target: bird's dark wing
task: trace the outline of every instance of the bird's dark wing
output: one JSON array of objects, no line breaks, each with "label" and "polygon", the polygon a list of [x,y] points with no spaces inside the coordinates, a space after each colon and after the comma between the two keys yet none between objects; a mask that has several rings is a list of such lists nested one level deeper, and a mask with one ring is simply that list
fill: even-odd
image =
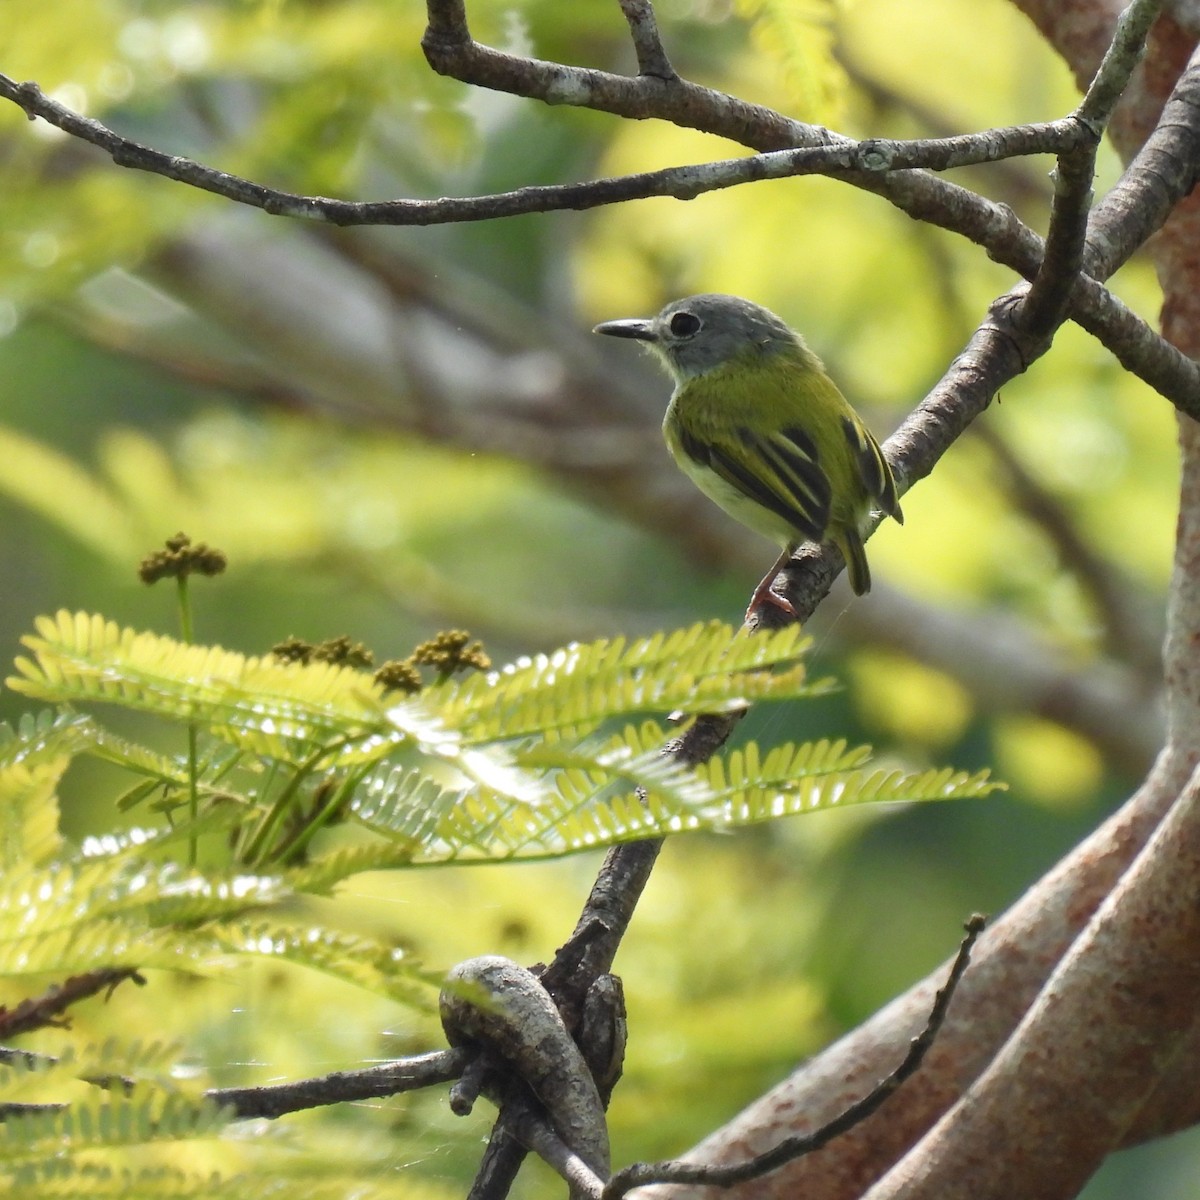
[{"label": "bird's dark wing", "polygon": [[876,440],[861,422],[842,416],[842,427],[862,481],[871,500],[900,523],[904,522],[898,499],[894,480],[890,469]]},{"label": "bird's dark wing", "polygon": [[802,428],[792,427],[761,435],[742,425],[734,428],[731,443],[704,440],[685,433],[680,434],[681,448],[695,461],[707,467],[748,498],[775,514],[794,529],[800,537],[816,541],[822,540],[830,518],[831,488],[828,478],[818,462],[815,444]]}]

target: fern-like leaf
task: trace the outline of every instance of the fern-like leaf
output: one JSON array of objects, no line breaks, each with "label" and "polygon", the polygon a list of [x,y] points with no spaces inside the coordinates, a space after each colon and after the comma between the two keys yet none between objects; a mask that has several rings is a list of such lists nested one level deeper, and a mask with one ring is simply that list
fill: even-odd
[{"label": "fern-like leaf", "polygon": [[230,1175],[184,1171],[173,1167],[116,1168],[104,1162],[80,1161],[78,1157],[57,1156],[42,1163],[18,1165],[0,1185],[7,1200],[247,1200],[347,1200],[449,1200],[451,1192],[410,1178],[407,1173],[391,1171],[378,1162],[368,1162],[359,1174],[339,1161],[333,1153],[318,1161],[315,1155],[294,1155],[284,1160],[276,1160],[259,1172]]},{"label": "fern-like leaf", "polygon": [[[516,769],[499,749],[463,746],[461,736],[420,698],[388,703],[381,687],[367,673],[325,663],[284,663],[271,658],[252,658],[222,649],[181,643],[167,637],[125,629],[96,615],[62,612],[37,619],[37,633],[22,639],[35,657],[16,659],[19,676],[7,680],[12,689],[44,699],[80,703],[108,702],[207,728],[214,735],[250,753],[309,772],[370,763],[406,745],[455,768],[464,776],[525,802],[537,798],[537,781]],[[167,778],[179,773],[150,760],[136,765]],[[116,755],[116,739],[97,740],[97,749]]]},{"label": "fern-like leaf", "polygon": [[684,708],[693,711],[728,712],[762,699],[778,699],[815,694],[829,687],[826,681],[807,685],[800,659],[811,643],[796,626],[752,638],[716,621],[627,643],[623,638],[569,646],[552,654],[523,659],[499,671],[432,688],[424,695],[446,721],[473,742],[520,738],[559,729],[590,730],[611,717]]},{"label": "fern-like leaf", "polygon": [[386,736],[391,730],[383,717],[383,690],[363,673],[329,664],[282,663],[272,658],[252,658],[217,647],[184,644],[167,637],[125,629],[99,616],[61,611],[54,618],[42,617],[36,622],[37,634],[22,639],[35,658],[17,658],[18,676],[7,681],[12,689],[52,701],[110,702],[181,721],[201,724],[251,751],[287,761],[302,760],[326,747]]},{"label": "fern-like leaf", "polygon": [[551,857],[626,841],[692,830],[721,830],[838,806],[981,796],[1000,787],[984,771],[974,775],[946,770],[909,774],[896,770],[867,768],[868,748],[827,741],[777,747],[763,757],[754,743],[695,768],[685,768],[661,753],[663,731],[652,721],[594,745],[541,745],[535,753],[543,766],[553,762],[554,791],[541,805],[519,809],[478,789],[444,790],[415,772],[369,778],[351,808],[363,825],[396,841],[398,852],[411,862],[475,862]]},{"label": "fern-like leaf", "polygon": [[70,760],[63,756],[58,758],[31,762],[11,762],[0,769],[0,871],[6,872],[25,864],[43,864],[52,859],[61,848],[57,785]]},{"label": "fern-like leaf", "polygon": [[[426,689],[418,698],[390,699],[368,675],[341,666],[284,664],[126,630],[93,615],[61,613],[38,621],[36,636],[25,639],[35,658],[18,660],[17,688],[52,700],[106,700],[204,726],[237,750],[202,759],[199,772],[200,814],[175,823],[193,843],[206,823],[240,821],[250,831],[240,852],[249,863],[297,860],[310,854],[315,831],[347,814],[389,844],[315,858],[291,878],[302,886],[325,890],[356,866],[490,861],[549,856],[690,829],[717,829],[838,805],[983,794],[995,786],[984,777],[944,772],[913,775],[866,769],[866,751],[826,742],[778,748],[763,756],[753,744],[693,769],[660,752],[666,734],[654,723],[609,730],[613,718],[677,708],[714,712],[736,710],[758,700],[818,694],[830,685],[807,682],[801,657],[810,644],[797,627],[752,637],[715,622],[636,640],[600,640]],[[272,884],[260,876],[211,881],[197,875],[168,878],[151,872],[149,890],[123,907],[119,878],[107,879],[108,894],[92,909],[109,924],[95,927],[90,943],[81,930],[54,924],[56,884],[17,946],[0,940],[0,961],[46,960],[26,943],[36,932],[57,937],[56,950],[78,969],[105,945],[116,951],[127,921],[155,927],[168,920],[197,924],[238,915],[250,894],[268,901]],[[183,763],[147,757],[86,725],[39,726],[43,754],[52,737],[70,737],[127,764],[144,777],[130,804],[162,785],[165,804],[179,805]],[[267,768],[251,794],[227,796],[225,771],[243,759]],[[12,845],[36,835],[18,819]],[[14,792],[35,782],[13,779]]]},{"label": "fern-like leaf", "polygon": [[737,11],[751,19],[751,38],[757,51],[781,65],[785,82],[808,120],[829,123],[835,115],[835,103],[846,90],[845,74],[833,53],[837,4],[832,0],[737,0]]},{"label": "fern-like leaf", "polygon": [[229,1121],[228,1111],[202,1096],[189,1097],[177,1091],[167,1091],[150,1085],[137,1084],[130,1090],[105,1093],[64,1107],[10,1112],[0,1127],[0,1162],[14,1163],[43,1160],[51,1155],[90,1149],[215,1136]]},{"label": "fern-like leaf", "polygon": [[90,717],[78,713],[47,709],[35,714],[23,714],[15,728],[7,723],[0,723],[0,767],[13,763],[33,764],[42,761],[73,755],[88,747],[96,736],[97,726]]},{"label": "fern-like leaf", "polygon": [[220,949],[201,923],[215,917],[227,918],[276,901],[290,893],[280,879],[270,876],[209,876],[170,864],[153,865],[121,854],[109,857],[10,870],[0,877],[0,973],[7,976],[62,975],[112,967],[196,969],[213,961]]},{"label": "fern-like leaf", "polygon": [[241,922],[211,929],[214,938],[228,953],[288,962],[323,972],[366,990],[394,998],[411,1001],[418,995],[413,985],[426,982],[425,973],[418,963],[407,958],[398,946],[369,939],[315,928],[292,929],[264,923]]},{"label": "fern-like leaf", "polygon": [[54,1101],[58,1098],[54,1089],[83,1078],[92,1081],[120,1078],[124,1083],[134,1080],[154,1083],[169,1090],[177,1087],[170,1079],[170,1069],[178,1061],[179,1048],[166,1042],[121,1042],[111,1039],[98,1045],[69,1047],[57,1057],[12,1053],[0,1067],[0,1092],[6,1104]]},{"label": "fern-like leaf", "polygon": [[103,1163],[83,1162],[60,1155],[45,1161],[19,1165],[5,1182],[4,1195],[11,1200],[243,1200],[248,1194],[264,1199],[272,1195],[284,1196],[283,1188],[271,1189],[266,1181],[251,1181],[243,1176],[223,1178],[215,1173],[188,1173],[170,1168],[118,1169]]}]

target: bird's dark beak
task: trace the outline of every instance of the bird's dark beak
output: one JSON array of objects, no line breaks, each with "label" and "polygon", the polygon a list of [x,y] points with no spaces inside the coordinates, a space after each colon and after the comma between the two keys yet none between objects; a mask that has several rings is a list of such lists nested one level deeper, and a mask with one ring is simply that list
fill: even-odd
[{"label": "bird's dark beak", "polygon": [[659,340],[652,321],[644,319],[620,319],[601,323],[594,327],[594,333],[649,342],[655,342]]}]

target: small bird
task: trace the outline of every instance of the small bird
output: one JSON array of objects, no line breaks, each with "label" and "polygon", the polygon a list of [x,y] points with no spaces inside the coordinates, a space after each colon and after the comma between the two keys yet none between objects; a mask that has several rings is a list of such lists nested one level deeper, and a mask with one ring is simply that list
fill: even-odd
[{"label": "small bird", "polygon": [[782,554],[756,588],[747,611],[747,620],[764,601],[795,615],[791,602],[771,589],[775,578],[801,542],[832,540],[843,553],[854,593],[865,594],[872,583],[861,535],[874,506],[903,523],[894,478],[878,444],[800,336],[769,310],[739,297],[715,293],[691,296],[669,303],[655,318],[611,320],[595,326],[596,333],[643,341],[661,360],[676,384],[662,425],[666,443],[677,464],[709,498],[738,521],[784,546]]}]

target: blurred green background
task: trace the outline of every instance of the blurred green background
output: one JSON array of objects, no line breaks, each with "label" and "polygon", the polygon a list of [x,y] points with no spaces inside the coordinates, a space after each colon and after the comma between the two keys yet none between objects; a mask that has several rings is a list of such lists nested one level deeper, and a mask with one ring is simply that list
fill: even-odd
[{"label": "blurred green background", "polygon": [[[756,184],[696,198],[429,229],[330,229],[277,218],[131,171],[9,108],[0,111],[0,642],[11,659],[36,613],[78,606],[135,626],[173,629],[171,596],[136,583],[136,560],[179,528],[228,551],[231,571],[197,596],[199,637],[255,653],[290,634],[316,639],[344,632],[393,657],[442,626],[467,625],[500,661],[580,637],[645,632],[715,616],[734,621],[774,550],[716,512],[674,470],[656,432],[669,387],[632,348],[589,337],[596,320],[652,313],[677,294],[713,289],[750,295],[799,327],[882,438],[939,376],[1010,276],[973,247],[913,222],[878,199],[817,178]],[[845,682],[834,698],[751,713],[739,735],[767,741],[830,735],[871,742],[889,760],[994,768],[1012,790],[984,801],[891,812],[841,812],[669,845],[618,962],[631,1003],[631,1055],[612,1109],[616,1161],[676,1153],[951,953],[968,913],[1000,911],[1127,795],[1156,746],[1156,657],[1174,525],[1177,471],[1172,410],[1073,326],[905,501],[906,525],[885,524],[869,546],[877,590],[854,604],[842,583],[813,622],[819,670]],[[361,199],[474,194],[732,156],[739,147],[688,131],[476,92],[432,75],[419,50],[424,11],[414,0],[58,0],[8,23],[1,69],[137,139],[288,190]],[[1003,0],[663,1],[657,7],[673,63],[684,76],[853,135],[927,136],[1061,116],[1077,101],[1068,73],[1019,13]],[[85,1017],[102,1033],[142,1020],[223,1085],[312,1075],[438,1044],[434,1021],[298,973],[241,969],[222,980],[165,980]],[[545,960],[570,930],[598,861],[585,857],[559,864],[365,877],[339,899],[336,920],[393,936],[434,967],[482,952]],[[358,1155],[378,1182],[458,1195],[477,1161],[485,1119],[452,1120],[440,1094],[306,1116],[214,1147],[204,1166],[261,1153]],[[469,8],[477,39],[546,58],[622,71],[634,69],[625,26],[611,0],[480,0]],[[1188,1135],[1113,1158],[1085,1196],[1192,1200],[1200,1139]],[[1084,690],[1112,682],[1120,699],[1107,723],[1068,709],[1047,720],[1024,676],[977,666],[1012,645]],[[959,175],[1044,230],[1051,161],[1034,158]],[[103,771],[78,769],[68,780],[67,821],[74,836],[114,824]],[[1150,265],[1136,260],[1113,283],[1128,304],[1152,321],[1160,301]],[[554,1185],[533,1171],[526,1195]],[[1098,190],[1120,169],[1105,156]]]}]

